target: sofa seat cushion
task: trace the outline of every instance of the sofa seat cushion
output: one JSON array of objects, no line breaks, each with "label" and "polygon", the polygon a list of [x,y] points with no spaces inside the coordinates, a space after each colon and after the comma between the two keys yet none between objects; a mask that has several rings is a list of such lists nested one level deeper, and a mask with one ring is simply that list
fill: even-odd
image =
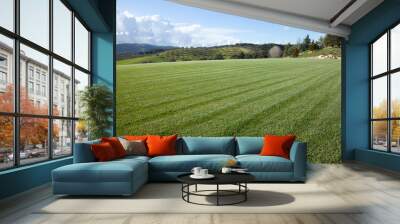
[{"label": "sofa seat cushion", "polygon": [[236,156],[237,161],[238,159],[239,165],[243,168],[247,168],[249,172],[292,172],[293,170],[293,164],[291,160],[286,159],[282,157],[272,156],[249,155],[240,155]]},{"label": "sofa seat cushion", "polygon": [[149,170],[153,172],[155,171],[172,172],[190,172],[193,167],[200,167],[208,169],[211,171],[218,171],[226,164],[228,160],[235,159],[232,155],[219,155],[215,154],[209,155],[205,155],[185,155],[163,156],[155,157],[149,160]]},{"label": "sofa seat cushion", "polygon": [[[139,159],[121,159],[123,160],[118,160],[106,162],[102,162],[80,163],[72,164],[57,168],[52,172],[53,176],[53,181],[60,182],[132,182],[132,177],[140,172],[147,172],[147,163]],[[143,175],[147,176],[147,173],[143,173]]]},{"label": "sofa seat cushion", "polygon": [[129,155],[131,156],[127,156],[123,158],[116,160],[114,160],[114,162],[117,161],[129,161],[127,162],[134,160],[136,160],[146,162],[151,158],[147,156]]}]

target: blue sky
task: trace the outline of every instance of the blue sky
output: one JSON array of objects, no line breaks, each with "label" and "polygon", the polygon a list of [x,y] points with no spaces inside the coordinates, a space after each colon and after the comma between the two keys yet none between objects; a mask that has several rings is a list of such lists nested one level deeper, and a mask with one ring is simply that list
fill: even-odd
[{"label": "blue sky", "polygon": [[323,34],[305,30],[245,18],[196,8],[177,4],[172,2],[160,0],[119,0],[117,8],[118,12],[117,21],[117,41],[120,43],[146,43],[160,45],[171,45],[184,47],[193,46],[212,46],[217,45],[232,44],[240,42],[251,43],[294,43],[303,38],[309,33],[311,39],[317,39]]}]

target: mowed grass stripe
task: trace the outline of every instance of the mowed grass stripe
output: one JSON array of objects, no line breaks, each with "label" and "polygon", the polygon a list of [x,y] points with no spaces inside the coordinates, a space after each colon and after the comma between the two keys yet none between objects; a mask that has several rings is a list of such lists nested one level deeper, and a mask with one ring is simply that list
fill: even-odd
[{"label": "mowed grass stripe", "polygon": [[[202,122],[206,122],[213,123],[213,120],[216,119],[217,115],[221,115],[229,117],[232,115],[228,114],[236,110],[240,110],[242,106],[243,107],[248,108],[254,108],[251,104],[261,104],[257,101],[264,101],[267,95],[272,102],[263,106],[263,110],[259,112],[257,111],[255,114],[250,112],[244,116],[248,118],[235,122],[234,120],[230,123],[225,124],[225,128],[224,126],[219,133],[222,135],[237,135],[244,126],[250,123],[257,118],[262,114],[266,113],[266,111],[271,110],[273,106],[281,105],[291,98],[303,93],[303,92],[308,91],[318,85],[322,84],[327,78],[316,75],[315,78],[303,77],[303,81],[295,81],[292,85],[288,85],[278,89],[269,94],[255,98],[254,98],[249,101],[239,102],[235,104],[225,108],[221,109],[216,112],[203,117],[196,120],[195,123],[198,124]],[[287,88],[292,88],[296,86],[302,86],[291,93],[288,98],[286,92]],[[189,124],[190,122],[186,123]]]},{"label": "mowed grass stripe", "polygon": [[[153,113],[155,106],[160,107],[164,110],[166,109],[161,106],[175,104],[182,102],[186,106],[192,106],[187,104],[190,98],[196,101],[189,101],[194,103],[192,104],[197,104],[199,99],[204,98],[203,102],[212,102],[212,100],[222,96],[224,100],[226,97],[233,96],[237,95],[237,93],[244,93],[253,91],[257,91],[257,88],[264,88],[268,87],[272,84],[280,83],[281,80],[289,80],[296,77],[296,75],[283,76],[279,73],[275,73],[274,76],[267,76],[255,77],[251,79],[246,78],[245,82],[241,80],[236,84],[236,82],[229,82],[230,84],[224,85],[224,88],[216,88],[210,85],[210,88],[204,89],[205,91],[193,92],[196,94],[190,94],[184,97],[180,97],[171,99],[168,98],[167,100],[150,104],[149,106],[144,105],[141,107],[145,110],[151,108]],[[234,89],[234,92],[226,91]],[[181,108],[174,108],[177,109],[183,109]],[[235,84],[237,85],[229,85],[231,84]],[[207,91],[207,90],[211,89],[211,91]],[[307,70],[312,71],[309,69],[305,69]]]},{"label": "mowed grass stripe", "polygon": [[[152,109],[153,115],[149,116],[147,116],[148,114],[144,117],[136,120],[136,122],[145,122],[153,120],[157,118],[160,118],[174,113],[181,112],[185,110],[190,110],[204,105],[218,101],[225,100],[232,97],[244,94],[247,94],[254,91],[257,91],[257,89],[247,87],[243,90],[239,91],[236,91],[232,93],[226,94],[228,92],[223,92],[221,93],[225,93],[221,96],[210,95],[210,97],[207,97],[206,100],[205,100],[187,105],[179,107],[175,107],[174,109],[164,110],[163,111],[158,113],[153,110]],[[273,80],[275,82],[271,82],[271,80],[262,80],[263,81],[269,81],[265,84],[261,86],[258,87],[261,88],[267,88],[267,87],[279,84],[289,80],[294,80],[291,78],[284,78],[277,81]],[[250,84],[260,84],[260,80],[258,80],[251,83],[247,83],[243,85]],[[186,99],[183,100],[186,100],[194,97],[190,97]],[[226,88],[229,89],[231,88]]]},{"label": "mowed grass stripe", "polygon": [[[192,73],[187,73],[183,80],[181,80],[178,82],[167,78],[167,84],[160,82],[154,81],[146,85],[140,82],[140,79],[132,79],[132,81],[128,81],[125,77],[125,83],[121,83],[121,88],[126,88],[127,85],[134,86],[133,93],[146,96],[153,97],[160,96],[159,92],[164,91],[165,93],[165,88],[173,88],[175,92],[180,91],[186,91],[190,89],[195,89],[205,85],[207,86],[211,83],[220,80],[222,84],[226,83],[226,80],[233,82],[242,80],[244,75],[246,75],[250,77],[255,76],[259,76],[260,70],[261,67],[257,67],[254,66],[250,67],[243,67],[239,69],[233,69],[232,72],[228,72],[227,69],[215,70],[211,70],[204,73],[204,74],[197,71],[197,68],[193,68],[193,73],[197,75],[192,76]],[[151,86],[155,85],[165,87],[161,89],[156,89],[150,92],[144,91],[142,90],[146,90]],[[268,73],[274,74],[282,69],[277,69],[275,70],[269,70]],[[168,77],[171,75],[164,73],[163,76]],[[186,77],[192,77],[189,79]],[[293,68],[294,70],[297,68]],[[261,73],[265,73],[264,71]]]},{"label": "mowed grass stripe", "polygon": [[[152,65],[152,69],[144,71],[140,71],[140,65],[132,65],[128,71],[122,70],[118,68],[118,75],[125,81],[119,85],[127,85],[130,81],[139,88],[143,86],[145,88],[147,84],[153,85],[161,80],[166,81],[170,83],[174,83],[176,82],[171,82],[171,78],[174,78],[176,73],[180,73],[183,68],[188,66],[184,63],[176,64],[174,62],[174,65],[170,65],[171,67],[175,66],[175,71],[169,71],[158,67],[157,64]],[[265,68],[265,63],[269,63],[265,61],[254,63],[250,63],[247,65],[237,65],[236,63],[229,61],[224,62],[226,63],[225,67],[221,66],[216,68],[201,64],[195,67],[190,67],[191,69],[184,72],[183,71],[179,78],[184,78],[182,83],[180,82],[175,84],[181,85],[186,84],[186,82],[198,77],[202,80],[209,76],[213,77],[212,73],[218,72],[219,73],[223,73],[227,76],[216,76],[219,78],[228,78],[230,77],[225,77],[233,74],[229,72],[235,71],[233,72],[237,73],[244,71],[248,75],[252,75],[252,73],[246,72],[250,69],[255,68]],[[272,66],[268,67],[268,70],[263,71],[258,69],[258,71],[273,73],[277,71],[281,70],[280,62],[279,64]],[[294,69],[292,70],[298,69],[297,63],[292,63],[293,67],[287,65],[285,70]],[[156,79],[150,75],[156,71],[163,71],[158,75]],[[186,79],[189,75],[192,79]],[[142,82],[144,79],[146,83]],[[257,75],[256,73],[253,75]]]},{"label": "mowed grass stripe", "polygon": [[[264,93],[265,90],[254,88],[259,92],[261,92],[261,96],[259,93],[258,95],[260,96],[253,97],[251,97],[255,95],[245,95],[245,94],[241,96],[242,101],[235,100],[227,101],[230,102],[237,102],[234,106],[237,104],[246,103],[246,101],[250,102],[254,102],[257,99],[265,97],[265,94],[270,94],[268,91],[270,91],[274,90],[274,88],[270,88],[265,91],[267,91],[268,92]],[[206,106],[212,107],[210,109],[210,110],[215,109],[213,105],[219,102],[217,102],[211,101],[213,102]],[[138,113],[145,116],[149,113],[150,113],[155,110],[154,109],[148,112],[144,111],[142,112],[144,113]],[[287,84],[280,86],[275,86],[275,88],[280,87],[283,91],[286,87],[287,89]],[[189,113],[193,113],[198,114],[198,112],[191,110],[190,109]],[[185,114],[181,112],[182,113],[175,114],[178,116],[184,116]],[[309,77],[305,76],[300,76],[298,77],[307,79]],[[296,83],[293,85],[297,85],[297,81],[294,80],[290,81]],[[212,99],[212,96],[208,95],[205,96],[211,99]],[[157,119],[153,122],[160,123]],[[208,109],[206,108],[202,108],[202,110]],[[174,116],[174,114],[170,115],[173,116]],[[191,117],[190,115],[188,119]],[[133,121],[136,119],[132,119]],[[201,109],[200,112],[201,114]]]},{"label": "mowed grass stripe", "polygon": [[165,63],[148,64],[137,66],[118,66],[117,83],[117,134],[177,134],[197,136],[247,135],[251,136],[255,135],[259,136],[268,133],[286,134],[290,132],[296,134],[300,140],[306,141],[309,146],[309,160],[313,162],[338,162],[340,158],[340,60],[290,59],[263,60],[238,60]]},{"label": "mowed grass stripe", "polygon": [[[146,98],[150,98],[152,103],[151,106],[155,103],[152,102],[158,102],[157,98],[163,97],[169,93],[168,89],[173,89],[173,95],[184,94],[192,91],[190,90],[203,90],[206,88],[200,88],[205,86],[208,89],[215,89],[215,85],[217,80],[221,80],[223,82],[220,84],[228,84],[225,80],[230,80],[229,83],[233,83],[237,82],[242,83],[243,77],[241,77],[245,74],[237,73],[239,74],[230,74],[225,77],[219,74],[214,72],[215,73],[209,73],[206,75],[199,76],[199,80],[193,80],[193,77],[191,75],[190,83],[182,82],[174,82],[170,80],[171,85],[164,85],[161,83],[154,83],[147,85],[141,85],[141,89],[136,86],[141,84],[134,83],[130,84],[135,87],[132,91],[131,95],[135,96],[139,98],[146,103]],[[147,91],[143,91],[156,86],[162,86],[162,88],[153,89],[151,92]],[[119,87],[124,88],[129,88],[125,85],[119,85]],[[223,70],[219,72],[225,74]],[[255,76],[259,79],[263,77]],[[211,79],[209,77],[218,77]],[[256,67],[253,71],[257,71]],[[254,69],[246,69],[252,71]],[[210,85],[211,82],[214,85]],[[246,70],[245,68],[242,70]]]},{"label": "mowed grass stripe", "polygon": [[275,112],[280,112],[281,108],[288,106],[293,102],[299,101],[303,94],[311,93],[315,91],[315,89],[322,86],[322,88],[324,87],[323,83],[327,84],[331,80],[335,79],[334,72],[333,75],[324,77],[314,81],[308,80],[305,86],[303,86],[301,91],[296,90],[288,93],[286,97],[281,98],[279,101],[272,103],[272,105],[267,107],[261,111],[256,114],[249,117],[240,122],[238,126],[234,129],[239,133],[244,130],[248,127],[252,127],[253,125],[257,125],[257,123],[269,114],[273,114]]},{"label": "mowed grass stripe", "polygon": [[[161,118],[164,116],[170,115],[176,112],[181,115],[185,110],[194,108],[191,108],[192,103],[188,103],[187,101],[185,105],[181,108],[172,107],[176,110],[170,111],[166,108],[160,108],[164,111],[161,113],[157,113],[155,108],[148,112],[143,111],[143,113],[139,113],[132,121],[133,123],[147,121]],[[266,90],[272,91],[276,88],[281,87],[278,84],[283,82],[274,82],[270,80],[264,80],[267,81],[267,85],[257,86],[250,86],[246,88],[248,90],[241,92],[244,93],[247,91],[261,92],[263,95],[255,97],[245,99],[243,100],[251,102],[266,95],[263,92],[266,87],[272,86]],[[209,103],[208,106],[216,103],[220,100],[226,99],[226,97],[221,97],[223,98],[218,99],[213,95],[208,94],[203,98],[207,100],[194,105],[197,106],[205,105],[205,103]],[[283,76],[285,81],[296,82],[294,77],[290,77]],[[160,116],[152,116],[148,120],[148,116],[154,113]],[[250,97],[255,94],[244,94],[242,95]],[[236,96],[241,94],[230,94],[227,96]],[[297,78],[301,78],[306,79],[305,77],[301,76],[297,76]],[[283,83],[282,88],[284,88],[288,85]],[[237,102],[234,100],[229,100],[232,102]],[[200,109],[204,111],[204,107]],[[190,113],[194,112],[191,109]],[[261,82],[256,84],[262,84]],[[265,93],[269,95],[269,92]],[[139,117],[145,117],[142,119]],[[241,101],[237,103],[242,103]]]},{"label": "mowed grass stripe", "polygon": [[[279,134],[282,134],[282,132],[294,132],[298,133],[301,132],[300,127],[307,128],[307,126],[303,122],[310,118],[311,120],[315,120],[314,115],[319,113],[319,111],[325,109],[326,105],[328,105],[333,98],[337,97],[337,94],[335,94],[336,89],[336,85],[332,85],[334,81],[327,81],[313,91],[306,94],[299,94],[297,99],[290,102],[285,105],[279,105],[279,107],[275,107],[274,110],[269,110],[267,115],[265,113],[265,118],[261,121],[261,125],[267,127],[271,124],[275,124],[276,128],[280,127],[284,130],[279,130]],[[332,79],[337,79],[337,72],[333,70],[325,74],[327,76],[332,76]],[[286,119],[282,119],[282,114],[286,114]]]},{"label": "mowed grass stripe", "polygon": [[[159,89],[164,93],[160,94],[161,93],[157,94],[158,98],[156,97],[150,97],[151,100],[146,100],[147,98],[139,95],[135,97],[130,97],[130,99],[126,99],[122,102],[126,103],[130,103],[136,101],[140,101],[143,103],[139,106],[144,109],[150,109],[154,110],[154,106],[163,106],[164,104],[168,104],[183,100],[184,101],[189,99],[192,97],[209,96],[214,93],[223,92],[231,88],[241,87],[246,85],[246,83],[243,83],[243,77],[240,77],[236,80],[231,80],[233,79],[228,77],[224,78],[230,81],[225,83],[223,88],[216,88],[213,84],[206,88],[202,88],[192,87],[195,91],[188,91],[195,94],[191,95],[183,94],[182,93],[183,97],[170,97],[168,89]],[[260,75],[250,79],[247,76],[245,80],[255,80],[254,82],[262,81],[266,79],[271,79],[282,75],[279,73],[273,73],[273,75]],[[297,72],[299,76],[302,73],[309,72],[314,69],[303,68],[304,70],[297,69],[296,74]],[[163,97],[168,98],[164,101],[159,102],[161,101],[157,99],[162,98]],[[179,94],[180,95],[178,90],[174,89],[173,92],[175,94]],[[230,84],[235,84],[237,81],[238,85],[234,85],[230,86]],[[146,101],[150,103],[149,105],[145,105]],[[252,74],[252,71],[250,69],[249,74]],[[209,92],[203,92],[203,90],[204,90]],[[258,74],[255,71],[254,74]],[[125,109],[129,109],[126,106]],[[244,74],[239,74],[241,76]],[[211,89],[213,91],[208,91]],[[143,92],[148,92],[147,90]],[[279,70],[282,72],[282,69]],[[252,82],[247,83],[251,84]],[[137,105],[137,102],[134,104]]]},{"label": "mowed grass stripe", "polygon": [[[190,110],[179,113],[173,117],[168,117],[167,120],[176,120],[176,123],[170,125],[170,127],[177,131],[176,132],[180,133],[180,130],[185,130],[186,127],[191,126],[197,126],[204,122],[211,120],[216,116],[223,115],[229,112],[236,110],[242,106],[246,107],[248,103],[249,104],[255,103],[259,100],[263,100],[267,96],[271,97],[277,95],[282,95],[282,92],[286,92],[285,89],[292,86],[286,83],[284,85],[276,86],[273,88],[268,89],[268,91],[260,91],[260,94],[250,97],[245,94],[246,98],[238,100],[229,101],[230,103],[223,103],[219,106],[212,104],[218,104],[218,102],[214,102],[201,110],[202,111],[196,111]],[[304,81],[299,81],[295,79],[291,80],[293,87],[299,84],[305,84],[309,79],[309,77],[300,77]],[[146,124],[150,125],[154,125],[158,126],[163,121],[155,120]],[[185,118],[181,120],[178,119],[181,116]],[[191,114],[196,116],[188,116]]]}]

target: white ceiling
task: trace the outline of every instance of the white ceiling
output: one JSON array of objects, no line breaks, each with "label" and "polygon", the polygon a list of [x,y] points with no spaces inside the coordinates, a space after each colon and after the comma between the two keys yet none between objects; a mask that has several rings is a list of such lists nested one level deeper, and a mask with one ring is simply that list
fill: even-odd
[{"label": "white ceiling", "polygon": [[[383,0],[294,0],[169,0],[177,3],[205,9],[220,12],[256,19],[289,26],[325,33],[328,33],[344,37],[347,37],[351,31],[350,26],[382,2]],[[345,6],[352,2],[351,6],[335,17]]]}]

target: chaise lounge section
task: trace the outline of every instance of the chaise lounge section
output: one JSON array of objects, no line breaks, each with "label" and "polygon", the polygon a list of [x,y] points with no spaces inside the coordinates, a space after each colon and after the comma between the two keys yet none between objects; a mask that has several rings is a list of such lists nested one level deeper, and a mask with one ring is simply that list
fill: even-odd
[{"label": "chaise lounge section", "polygon": [[176,143],[176,149],[177,155],[159,156],[151,158],[146,156],[128,156],[121,159],[105,162],[97,162],[91,150],[91,144],[95,144],[100,141],[94,141],[75,144],[74,163],[53,170],[53,194],[82,195],[132,195],[142,186],[149,181],[155,182],[170,181],[175,181],[178,175],[190,172],[192,168],[198,166],[206,168],[213,172],[217,172],[231,160],[236,160],[241,167],[246,169],[256,177],[256,181],[263,182],[302,182],[306,181],[307,147],[305,143],[297,141],[291,146],[290,159],[274,156],[259,156],[263,143],[263,137],[180,137]]}]

